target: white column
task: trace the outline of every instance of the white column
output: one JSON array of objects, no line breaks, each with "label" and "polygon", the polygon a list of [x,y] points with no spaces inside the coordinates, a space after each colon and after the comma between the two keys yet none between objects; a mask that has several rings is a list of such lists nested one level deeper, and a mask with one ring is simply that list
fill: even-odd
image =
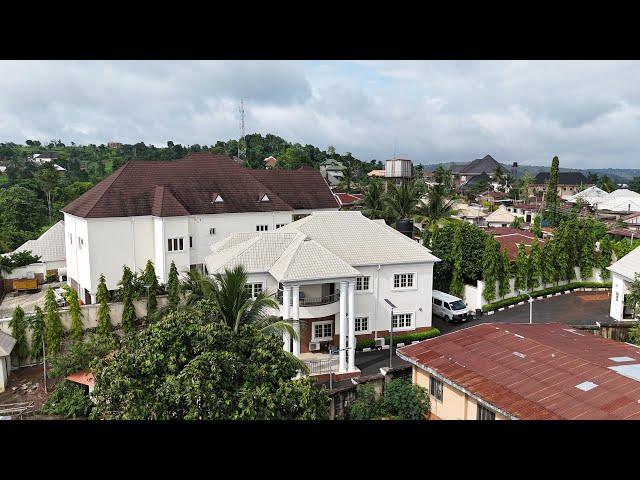
[{"label": "white column", "polygon": [[348,370],[351,371],[355,370],[355,348],[356,344],[355,333],[355,280],[350,280],[348,284],[348,319],[349,343]]},{"label": "white column", "polygon": [[4,357],[0,357],[0,392],[4,392],[7,381],[8,376],[5,371],[5,362]]},{"label": "white column", "polygon": [[293,315],[293,327],[295,332],[297,336],[293,341],[293,353],[296,357],[300,357],[300,334],[299,311],[299,285],[293,285]]},{"label": "white column", "polygon": [[339,353],[339,372],[347,372],[346,357],[346,348],[347,326],[346,312],[347,302],[347,287],[348,285],[346,281],[340,281],[340,301],[339,326],[340,330],[339,345],[340,350]]},{"label": "white column", "polygon": [[[283,305],[284,309],[283,316],[283,320],[289,320],[291,316],[290,315],[291,293],[291,287],[284,285],[283,288]],[[290,344],[290,337],[289,333],[285,332],[283,334],[283,347],[285,351],[290,352],[291,349]]]}]

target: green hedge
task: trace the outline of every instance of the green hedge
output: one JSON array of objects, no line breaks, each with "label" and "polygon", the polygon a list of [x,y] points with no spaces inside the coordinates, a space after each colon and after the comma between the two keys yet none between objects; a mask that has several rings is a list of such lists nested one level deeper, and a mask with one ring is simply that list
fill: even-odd
[{"label": "green hedge", "polygon": [[[612,282],[573,282],[566,284],[547,288],[531,293],[531,297],[535,298],[578,288],[611,288]],[[528,301],[528,296],[523,294],[515,297],[512,297],[488,304],[487,304],[482,307],[482,311],[485,312],[495,310],[524,301]]]},{"label": "green hedge", "polygon": [[[434,327],[429,330],[421,332],[402,333],[393,335],[393,341],[394,345],[401,343],[408,344],[414,341],[419,341],[435,337],[440,335],[440,330]],[[375,348],[375,339],[363,339],[357,338],[356,350],[361,350],[365,348]],[[385,344],[389,346],[390,336],[385,336]]]}]

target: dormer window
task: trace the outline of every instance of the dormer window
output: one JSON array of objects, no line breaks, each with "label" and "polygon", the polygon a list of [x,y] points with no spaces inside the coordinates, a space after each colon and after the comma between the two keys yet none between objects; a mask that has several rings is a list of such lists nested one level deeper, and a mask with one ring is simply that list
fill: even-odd
[{"label": "dormer window", "polygon": [[213,193],[212,196],[212,203],[224,203],[224,200],[219,193]]},{"label": "dormer window", "polygon": [[267,194],[265,193],[260,193],[259,196],[259,201],[262,202],[269,202],[270,200]]}]

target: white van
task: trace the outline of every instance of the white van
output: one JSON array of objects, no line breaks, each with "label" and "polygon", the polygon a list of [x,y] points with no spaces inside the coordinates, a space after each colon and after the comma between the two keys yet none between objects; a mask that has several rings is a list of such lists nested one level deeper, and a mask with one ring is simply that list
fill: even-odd
[{"label": "white van", "polygon": [[433,313],[447,321],[467,321],[470,319],[468,306],[461,299],[449,294],[437,290],[433,290],[432,297],[432,309]]}]

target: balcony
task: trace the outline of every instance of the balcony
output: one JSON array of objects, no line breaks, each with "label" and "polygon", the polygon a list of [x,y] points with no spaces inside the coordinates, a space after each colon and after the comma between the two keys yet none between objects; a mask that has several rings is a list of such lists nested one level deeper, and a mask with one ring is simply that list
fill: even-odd
[{"label": "balcony", "polygon": [[[339,306],[340,292],[338,291],[332,294],[318,297],[307,296],[304,291],[300,290],[299,307],[299,311],[300,319],[318,318],[336,314],[339,310]],[[276,297],[278,302],[282,306],[283,304],[283,292],[279,289]],[[294,299],[291,299],[291,306]]]}]

